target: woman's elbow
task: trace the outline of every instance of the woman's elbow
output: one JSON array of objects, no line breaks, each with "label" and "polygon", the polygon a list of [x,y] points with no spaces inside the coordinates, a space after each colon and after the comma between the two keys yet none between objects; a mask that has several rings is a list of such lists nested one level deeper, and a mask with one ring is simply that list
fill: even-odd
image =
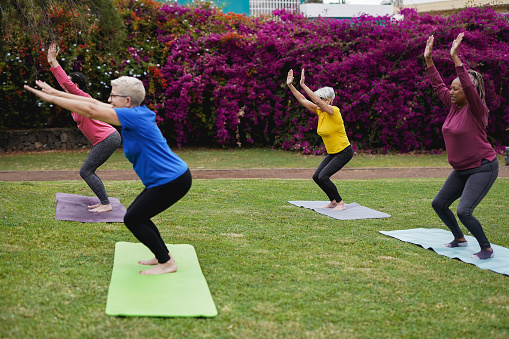
[{"label": "woman's elbow", "polygon": [[101,112],[102,112],[100,108],[96,105],[90,104],[88,104],[85,109],[86,117],[92,119],[97,120],[101,120],[101,116],[102,116]]}]

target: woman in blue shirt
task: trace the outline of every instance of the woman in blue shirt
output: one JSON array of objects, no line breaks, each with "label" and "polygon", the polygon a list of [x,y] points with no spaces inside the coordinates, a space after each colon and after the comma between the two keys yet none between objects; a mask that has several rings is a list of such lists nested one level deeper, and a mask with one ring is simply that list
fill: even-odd
[{"label": "woman in blue shirt", "polygon": [[121,77],[111,81],[112,89],[108,100],[109,104],[103,103],[92,98],[77,96],[56,90],[43,82],[37,80],[36,84],[41,87],[42,91],[25,86],[26,89],[32,92],[42,99],[91,119],[99,120],[115,125],[122,126],[123,146],[125,156],[132,164],[135,171],[143,183],[145,188],[137,197],[129,207],[124,218],[124,223],[137,239],[151,250],[154,254],[155,258],[139,261],[140,264],[156,266],[139,273],[147,275],[152,275],[176,272],[177,266],[174,259],[170,254],[156,226],[150,219],[165,210],[182,198],[191,189],[192,177],[187,164],[172,152],[155,122],[155,113],[141,105],[145,97],[145,90],[141,80],[131,77]]}]

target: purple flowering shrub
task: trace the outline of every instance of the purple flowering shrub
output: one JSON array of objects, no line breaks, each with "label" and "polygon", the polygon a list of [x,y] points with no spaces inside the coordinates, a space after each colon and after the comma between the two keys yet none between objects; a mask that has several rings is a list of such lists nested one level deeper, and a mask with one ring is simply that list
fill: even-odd
[{"label": "purple flowering shrub", "polygon": [[[286,86],[286,75],[291,68],[295,71],[297,89],[301,68],[306,70],[306,82],[313,90],[325,86],[334,87],[337,95],[334,104],[340,108],[350,140],[360,149],[376,149],[382,152],[442,149],[441,128],[447,111],[433,93],[426,75],[423,54],[426,39],[433,33],[436,37],[434,60],[445,82],[449,84],[455,77],[455,69],[449,55],[450,44],[459,32],[465,31],[466,35],[461,48],[461,56],[468,67],[476,69],[485,75],[488,105],[491,111],[488,130],[492,142],[496,147],[509,142],[505,129],[509,121],[506,100],[502,93],[507,86],[508,69],[502,62],[509,49],[507,35],[509,24],[506,18],[487,8],[465,10],[449,17],[432,16],[403,10],[404,20],[396,21],[388,17],[362,17],[350,20],[320,19],[310,20],[297,13],[274,11],[277,20],[226,15],[214,9],[192,8],[164,5],[158,17],[158,41],[165,44],[165,62],[159,67],[166,84],[153,87],[150,99],[161,120],[160,126],[177,145],[216,145],[231,146],[237,143],[279,147],[308,153],[325,151],[316,133],[317,117],[299,105]],[[175,31],[170,23],[185,24],[186,30]]]},{"label": "purple flowering shrub", "polygon": [[498,14],[488,7],[467,9],[447,17],[419,14],[411,10],[403,10],[404,19],[397,21],[389,17],[361,17],[349,20],[319,18],[310,20],[297,13],[275,10],[273,18],[265,17],[252,18],[230,13],[224,14],[211,3],[203,2],[190,6],[163,4],[150,0],[116,0],[117,5],[126,24],[128,36],[125,49],[114,55],[101,55],[100,41],[91,33],[91,41],[76,48],[66,67],[82,70],[89,78],[93,88],[92,95],[104,101],[107,96],[109,80],[120,75],[138,76],[147,88],[146,104],[157,113],[157,120],[167,139],[178,146],[191,145],[225,146],[243,145],[269,146],[309,153],[323,153],[324,149],[320,138],[316,133],[317,117],[298,104],[286,85],[287,72],[293,68],[295,76],[294,85],[299,89],[300,71],[305,68],[306,84],[314,90],[327,85],[333,87],[337,95],[333,104],[340,108],[349,138],[355,148],[380,152],[394,151],[435,150],[444,148],[441,127],[448,111],[434,94],[426,74],[423,54],[426,41],[430,34],[435,35],[434,61],[447,86],[455,77],[455,67],[449,55],[450,44],[459,32],[466,32],[459,54],[464,63],[484,75],[487,104],[490,110],[488,134],[493,146],[508,145],[509,108],[507,95],[509,68],[506,61],[509,55],[509,17]]}]

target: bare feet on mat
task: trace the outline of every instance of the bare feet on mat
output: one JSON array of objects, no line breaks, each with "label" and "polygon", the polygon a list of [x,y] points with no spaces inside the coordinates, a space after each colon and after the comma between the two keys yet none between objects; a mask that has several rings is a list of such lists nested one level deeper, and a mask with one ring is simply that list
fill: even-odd
[{"label": "bare feet on mat", "polygon": [[169,273],[173,273],[177,271],[177,266],[173,258],[171,258],[168,262],[164,263],[157,263],[156,266],[144,271],[140,271],[140,274],[145,275],[156,275]]},{"label": "bare feet on mat", "polygon": [[344,202],[342,201],[341,201],[332,209],[335,210],[346,210],[347,207],[346,206]]},{"label": "bare feet on mat", "polygon": [[333,208],[337,206],[337,202],[334,200],[332,200],[329,204],[321,208]]},{"label": "bare feet on mat", "polygon": [[90,212],[99,213],[104,212],[108,212],[112,210],[112,205],[110,204],[105,205],[101,204],[95,204],[97,205],[88,206]]},{"label": "bare feet on mat", "polygon": [[[154,265],[158,264],[158,262],[157,258],[154,257],[154,258],[146,260],[141,260],[137,263],[139,264],[146,265]],[[169,251],[168,253],[170,256],[170,258],[172,258],[170,254]]]}]

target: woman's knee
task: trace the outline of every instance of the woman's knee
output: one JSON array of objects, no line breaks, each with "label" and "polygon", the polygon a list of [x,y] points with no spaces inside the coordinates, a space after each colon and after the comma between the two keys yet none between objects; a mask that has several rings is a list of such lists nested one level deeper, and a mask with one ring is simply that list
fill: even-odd
[{"label": "woman's knee", "polygon": [[472,217],[472,213],[471,208],[460,206],[458,206],[457,211],[457,215],[460,220],[462,220],[462,223],[464,223],[463,220],[467,220],[471,218]]},{"label": "woman's knee", "polygon": [[312,176],[312,180],[313,179],[315,183],[319,184],[320,183],[319,179],[319,175],[320,174],[316,173]]},{"label": "woman's knee", "polygon": [[137,217],[137,215],[138,214],[127,211],[125,215],[124,216],[124,223],[128,229],[132,230],[137,225],[141,223],[141,221],[139,217]]},{"label": "woman's knee", "polygon": [[432,202],[431,204],[433,209],[437,212],[444,210],[445,204],[443,204],[440,200],[435,197]]},{"label": "woman's knee", "polygon": [[82,168],[81,166],[79,173],[82,178],[85,179],[92,175],[93,173],[94,172],[88,169],[88,168],[83,166]]}]

